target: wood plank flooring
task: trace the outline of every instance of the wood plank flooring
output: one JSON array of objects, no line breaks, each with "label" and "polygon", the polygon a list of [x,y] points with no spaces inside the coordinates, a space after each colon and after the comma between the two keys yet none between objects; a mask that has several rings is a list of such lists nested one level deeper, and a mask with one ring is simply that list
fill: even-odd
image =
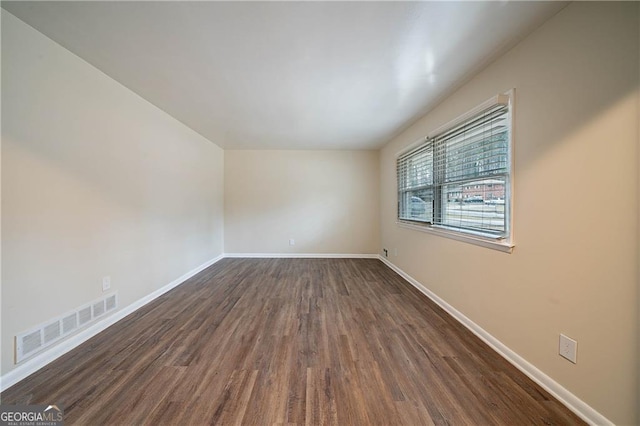
[{"label": "wood plank flooring", "polygon": [[1,394],[2,404],[63,404],[66,424],[99,425],[245,424],[250,425],[527,425],[585,424],[582,421],[377,259],[224,259],[121,321]]}]

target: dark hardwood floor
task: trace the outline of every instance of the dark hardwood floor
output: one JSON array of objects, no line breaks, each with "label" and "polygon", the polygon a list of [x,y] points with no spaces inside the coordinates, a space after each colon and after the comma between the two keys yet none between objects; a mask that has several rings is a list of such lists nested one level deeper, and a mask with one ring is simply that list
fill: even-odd
[{"label": "dark hardwood floor", "polygon": [[354,259],[224,259],[121,321],[3,393],[2,404],[33,403],[64,405],[66,424],[106,425],[163,424],[256,424],[423,425],[438,424],[467,425],[583,424],[582,421],[378,260]]}]

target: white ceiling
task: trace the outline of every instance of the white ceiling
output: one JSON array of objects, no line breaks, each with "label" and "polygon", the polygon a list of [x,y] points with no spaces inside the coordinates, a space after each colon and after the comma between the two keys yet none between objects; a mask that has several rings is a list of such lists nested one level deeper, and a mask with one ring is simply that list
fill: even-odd
[{"label": "white ceiling", "polygon": [[223,148],[232,149],[266,148],[283,149],[377,149],[456,89],[469,78],[566,5],[560,2],[167,2],[2,2],[2,7]]}]

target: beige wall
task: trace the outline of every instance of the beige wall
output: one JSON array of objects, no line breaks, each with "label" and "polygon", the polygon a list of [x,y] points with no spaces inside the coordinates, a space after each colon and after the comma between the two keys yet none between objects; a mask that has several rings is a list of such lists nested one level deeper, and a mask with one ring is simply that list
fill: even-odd
[{"label": "beige wall", "polygon": [[[381,152],[381,246],[398,249],[398,255],[390,260],[537,367],[617,424],[638,424],[638,382],[638,196],[639,38],[639,3],[572,3],[513,49],[483,71],[432,111],[388,144]],[[493,95],[516,87],[514,253],[508,254],[396,226],[396,203],[395,154],[406,146]],[[578,341],[578,363],[574,365],[558,356],[558,335],[562,332]]]},{"label": "beige wall", "polygon": [[101,278],[109,274],[122,308],[165,285],[223,252],[223,151],[213,144],[3,10],[2,17],[2,374],[13,368],[13,335],[99,297],[102,293]]},{"label": "beige wall", "polygon": [[[370,254],[379,252],[379,206],[378,151],[260,151],[227,150],[225,154],[225,253],[333,253]],[[289,238],[295,239],[295,246],[289,246]]]},{"label": "beige wall", "polygon": [[[640,10],[637,3],[573,3],[378,152],[356,151],[229,151],[225,152],[2,10],[2,360],[2,375],[11,369],[14,334],[100,296],[100,277],[109,275],[124,307],[223,252],[223,181],[224,177],[224,252],[233,253],[376,253],[383,246],[391,249],[389,259],[537,367],[613,421],[624,425],[640,422],[638,382],[639,282],[639,182],[640,154],[638,147]],[[516,92],[514,251],[511,255],[398,227],[396,221],[395,154],[412,142],[493,95],[515,87]],[[560,331],[579,341],[578,364],[574,366],[557,355],[557,341]]]}]

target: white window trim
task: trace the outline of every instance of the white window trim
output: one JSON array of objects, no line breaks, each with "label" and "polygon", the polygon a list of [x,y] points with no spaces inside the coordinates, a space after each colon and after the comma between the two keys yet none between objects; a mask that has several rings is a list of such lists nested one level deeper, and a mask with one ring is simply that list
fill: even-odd
[{"label": "white window trim", "polygon": [[[396,153],[396,162],[399,157],[415,148],[429,139],[451,128],[456,126],[492,106],[498,103],[508,103],[509,143],[509,161],[510,167],[509,184],[505,189],[508,194],[509,208],[510,212],[508,225],[509,237],[505,239],[499,239],[491,237],[485,237],[480,234],[476,235],[468,231],[450,230],[445,227],[409,221],[397,220],[396,224],[402,228],[411,229],[479,246],[504,252],[511,254],[515,246],[513,221],[514,211],[514,155],[515,125],[514,121],[515,101],[515,88],[504,93],[494,96],[467,112],[443,125]],[[396,181],[396,189],[398,184]]]},{"label": "white window trim", "polygon": [[396,221],[396,223],[399,227],[424,232],[430,234],[447,238],[479,246],[504,252],[511,253],[515,245],[511,242],[504,240],[484,238],[480,236],[475,236],[471,234],[458,231],[449,230],[445,228],[436,227],[427,225],[421,225],[408,222]]}]

